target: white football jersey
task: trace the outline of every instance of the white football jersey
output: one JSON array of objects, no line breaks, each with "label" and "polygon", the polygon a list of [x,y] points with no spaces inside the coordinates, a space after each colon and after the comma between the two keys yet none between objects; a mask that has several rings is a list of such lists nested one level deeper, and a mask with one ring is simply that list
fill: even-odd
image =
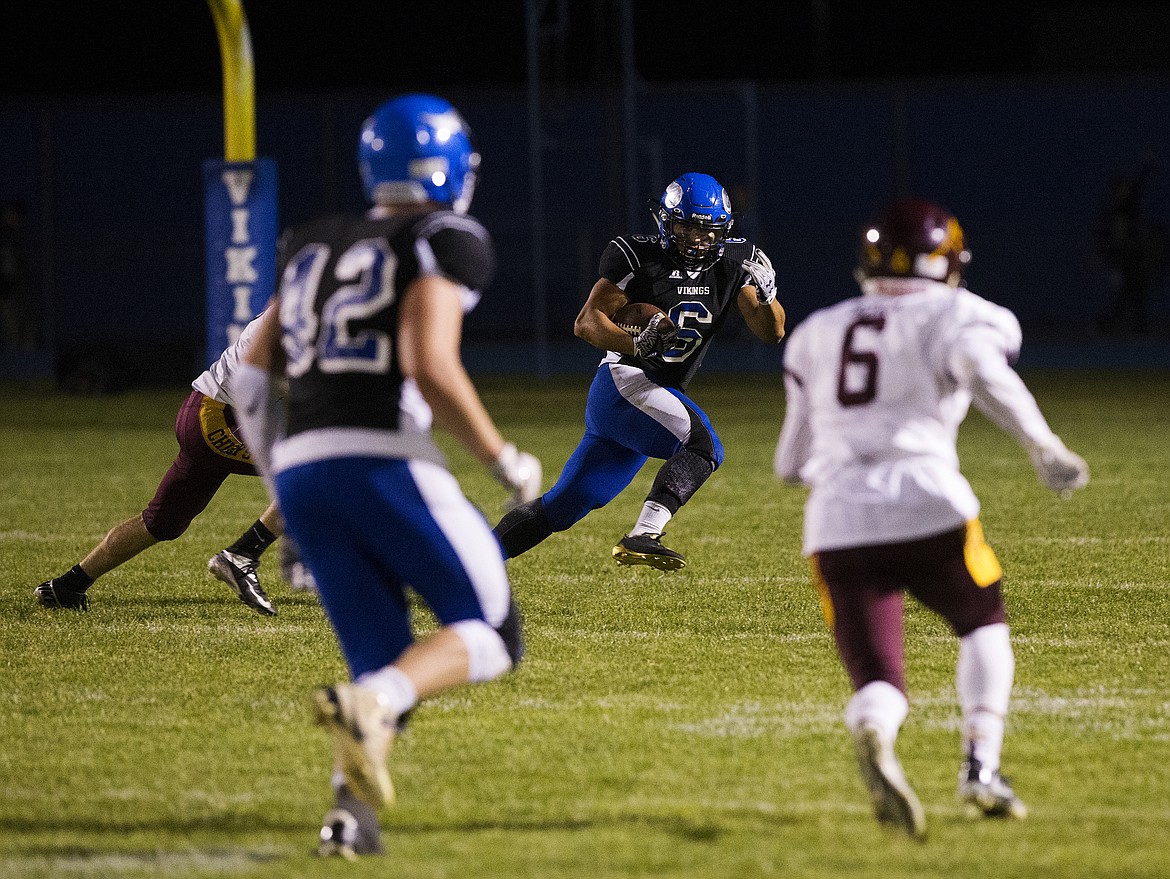
[{"label": "white football jersey", "polygon": [[234,407],[235,403],[232,391],[232,378],[259,327],[261,316],[256,316],[245,326],[236,342],[229,346],[211,366],[197,377],[192,383],[192,387],[206,396],[217,401]]},{"label": "white football jersey", "polygon": [[942,533],[977,517],[980,504],[960,471],[956,445],[958,428],[968,411],[974,389],[979,407],[1023,442],[1042,442],[1052,435],[1032,396],[1012,368],[1022,338],[1018,322],[1011,312],[966,290],[924,281],[905,294],[860,296],[815,312],[792,331],[785,350],[786,414],[773,465],[779,477],[811,486],[804,522],[804,552],[905,541]]}]

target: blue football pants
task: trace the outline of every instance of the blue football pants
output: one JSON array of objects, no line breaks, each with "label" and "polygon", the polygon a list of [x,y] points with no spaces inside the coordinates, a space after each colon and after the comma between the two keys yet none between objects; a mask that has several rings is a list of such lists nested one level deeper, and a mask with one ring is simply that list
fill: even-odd
[{"label": "blue football pants", "polygon": [[681,391],[654,384],[640,368],[603,362],[596,373],[587,398],[584,435],[553,486],[542,499],[550,527],[555,532],[564,531],[593,510],[606,505],[628,486],[649,458],[668,459],[691,443],[706,450],[718,467],[723,461],[724,449],[706,414]]},{"label": "blue football pants", "polygon": [[382,668],[396,660],[413,641],[406,590],[408,586],[424,600],[442,625],[470,619],[483,620],[494,628],[501,625],[509,609],[510,589],[499,544],[480,511],[466,499],[454,477],[444,468],[428,461],[356,457],[324,460],[294,466],[276,475],[275,482],[286,529],[316,579],[320,596],[353,677]]}]

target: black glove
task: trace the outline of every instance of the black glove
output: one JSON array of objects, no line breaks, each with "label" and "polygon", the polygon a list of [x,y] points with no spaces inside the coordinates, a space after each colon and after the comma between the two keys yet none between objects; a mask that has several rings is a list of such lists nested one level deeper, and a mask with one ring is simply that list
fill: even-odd
[{"label": "black glove", "polygon": [[637,354],[641,357],[649,357],[656,354],[661,356],[674,345],[678,334],[678,329],[665,313],[660,313],[652,316],[646,327],[634,337]]}]

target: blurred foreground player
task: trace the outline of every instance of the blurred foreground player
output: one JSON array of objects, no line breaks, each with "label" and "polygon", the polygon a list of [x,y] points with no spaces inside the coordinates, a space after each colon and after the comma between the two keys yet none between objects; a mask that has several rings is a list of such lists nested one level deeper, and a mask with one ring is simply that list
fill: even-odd
[{"label": "blurred foreground player", "polygon": [[777,477],[809,485],[803,541],[826,616],[854,690],[844,715],[878,819],[921,839],[925,833],[925,815],[893,751],[896,737],[909,709],[904,676],[903,631],[904,589],[948,622],[960,642],[955,681],[962,712],[962,755],[958,795],[978,815],[1023,818],[1027,809],[998,770],[1015,665],[1001,592],[1002,570],[980,527],[979,503],[959,469],[955,438],[971,402],[1026,449],[1043,484],[1064,496],[1088,483],[1088,466],[1053,433],[1029,391],[1012,366],[1021,342],[1020,326],[1012,313],[962,288],[962,270],[969,257],[958,220],[938,206],[919,199],[893,201],[863,232],[857,276],[864,295],[815,312],[792,332],[785,354],[786,413],[773,464]]},{"label": "blurred foreground player", "polygon": [[[229,474],[257,475],[238,428],[235,407],[235,375],[243,353],[259,325],[259,317],[248,323],[238,341],[223,352],[219,359],[192,382],[192,390],[178,411],[175,430],[180,450],[146,509],[112,528],[97,546],[67,572],[37,586],[33,593],[42,607],[88,611],[87,591],[95,580],[157,543],[181,537],[195,517],[205,509]],[[259,582],[257,570],[262,553],[283,533],[280,512],[272,503],[254,524],[231,545],[211,558],[207,566],[212,574],[230,586],[243,603],[264,615],[276,615],[276,608]]]},{"label": "blurred foreground player", "polygon": [[[335,806],[325,818],[320,854],[349,856],[382,851],[376,811],[394,798],[386,759],[398,723],[419,700],[457,684],[489,681],[509,671],[522,655],[520,624],[498,542],[481,513],[465,498],[431,437],[432,417],[523,502],[540,494],[541,463],[503,440],[461,364],[461,322],[495,272],[494,246],[480,222],[466,215],[479,162],[464,121],[450,104],[435,96],[411,94],[380,105],[362,127],[358,153],[363,183],[373,207],[366,215],[329,215],[284,233],[278,268],[281,287],[244,364],[247,388],[242,417],[255,451],[334,628],[353,680],[320,689],[314,696],[317,719],[333,733]],[[433,610],[440,627],[419,641],[412,634],[407,586]],[[288,376],[285,417],[279,419],[269,385],[279,376]]]},{"label": "blurred foreground player", "polygon": [[[684,391],[734,304],[752,333],[766,343],[777,343],[784,335],[785,311],[776,297],[775,272],[765,252],[745,239],[728,237],[734,221],[729,197],[723,187],[708,174],[686,173],[671,183],[653,207],[658,235],[631,234],[613,239],[602,253],[598,278],[574,323],[574,334],[605,353],[587,396],[584,435],[553,487],[543,497],[509,512],[494,528],[508,558],[516,557],[613,500],[632,481],[649,458],[664,459],[634,527],[613,546],[612,556],[621,565],[646,565],[666,572],[686,566],[685,557],[661,542],[668,522],[722,463],[725,451],[705,412]],[[654,316],[642,331],[632,336],[612,319],[628,303],[651,303],[667,317]]]}]

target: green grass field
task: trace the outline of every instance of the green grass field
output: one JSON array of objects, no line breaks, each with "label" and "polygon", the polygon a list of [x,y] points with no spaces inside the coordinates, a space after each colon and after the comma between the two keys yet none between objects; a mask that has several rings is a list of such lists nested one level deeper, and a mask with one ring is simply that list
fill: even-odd
[{"label": "green grass field", "polygon": [[[34,585],[69,568],[115,523],[143,508],[174,453],[173,418],[185,388],[94,398],[63,397],[44,387],[0,386],[0,877],[35,877],[570,877],[1167,877],[1170,867],[1170,373],[1035,373],[1027,376],[1053,426],[1094,469],[1091,486],[1067,502],[1043,491],[1020,448],[974,413],[960,435],[964,468],[982,500],[984,530],[1002,560],[1018,667],[1004,766],[1033,814],[1021,824],[967,820],[955,798],[958,714],[952,686],[956,644],[941,624],[913,605],[907,615],[910,710],[899,751],[927,811],[931,837],[922,846],[882,830],[872,819],[840,716],[849,693],[799,553],[803,491],[776,483],[769,470],[784,404],[774,376],[701,376],[691,388],[725,441],[728,461],[672,524],[669,543],[689,555],[690,567],[673,574],[615,566],[609,548],[632,522],[653,476],[650,466],[616,502],[510,564],[514,588],[527,616],[528,659],[513,675],[488,685],[452,691],[421,708],[391,756],[400,802],[383,817],[388,856],[350,864],[313,858],[319,819],[328,805],[328,737],[310,722],[309,691],[344,674],[340,657],[316,599],[288,592],[271,551],[260,571],[281,614],[262,619],[205,572],[206,560],[252,522],[266,503],[260,481],[234,476],[183,539],[155,547],[94,585],[89,615],[43,611],[31,599]],[[478,382],[505,435],[542,456],[549,486],[578,440],[588,375],[537,386],[493,379]],[[476,464],[446,443],[466,492],[495,523],[504,493]]]}]

